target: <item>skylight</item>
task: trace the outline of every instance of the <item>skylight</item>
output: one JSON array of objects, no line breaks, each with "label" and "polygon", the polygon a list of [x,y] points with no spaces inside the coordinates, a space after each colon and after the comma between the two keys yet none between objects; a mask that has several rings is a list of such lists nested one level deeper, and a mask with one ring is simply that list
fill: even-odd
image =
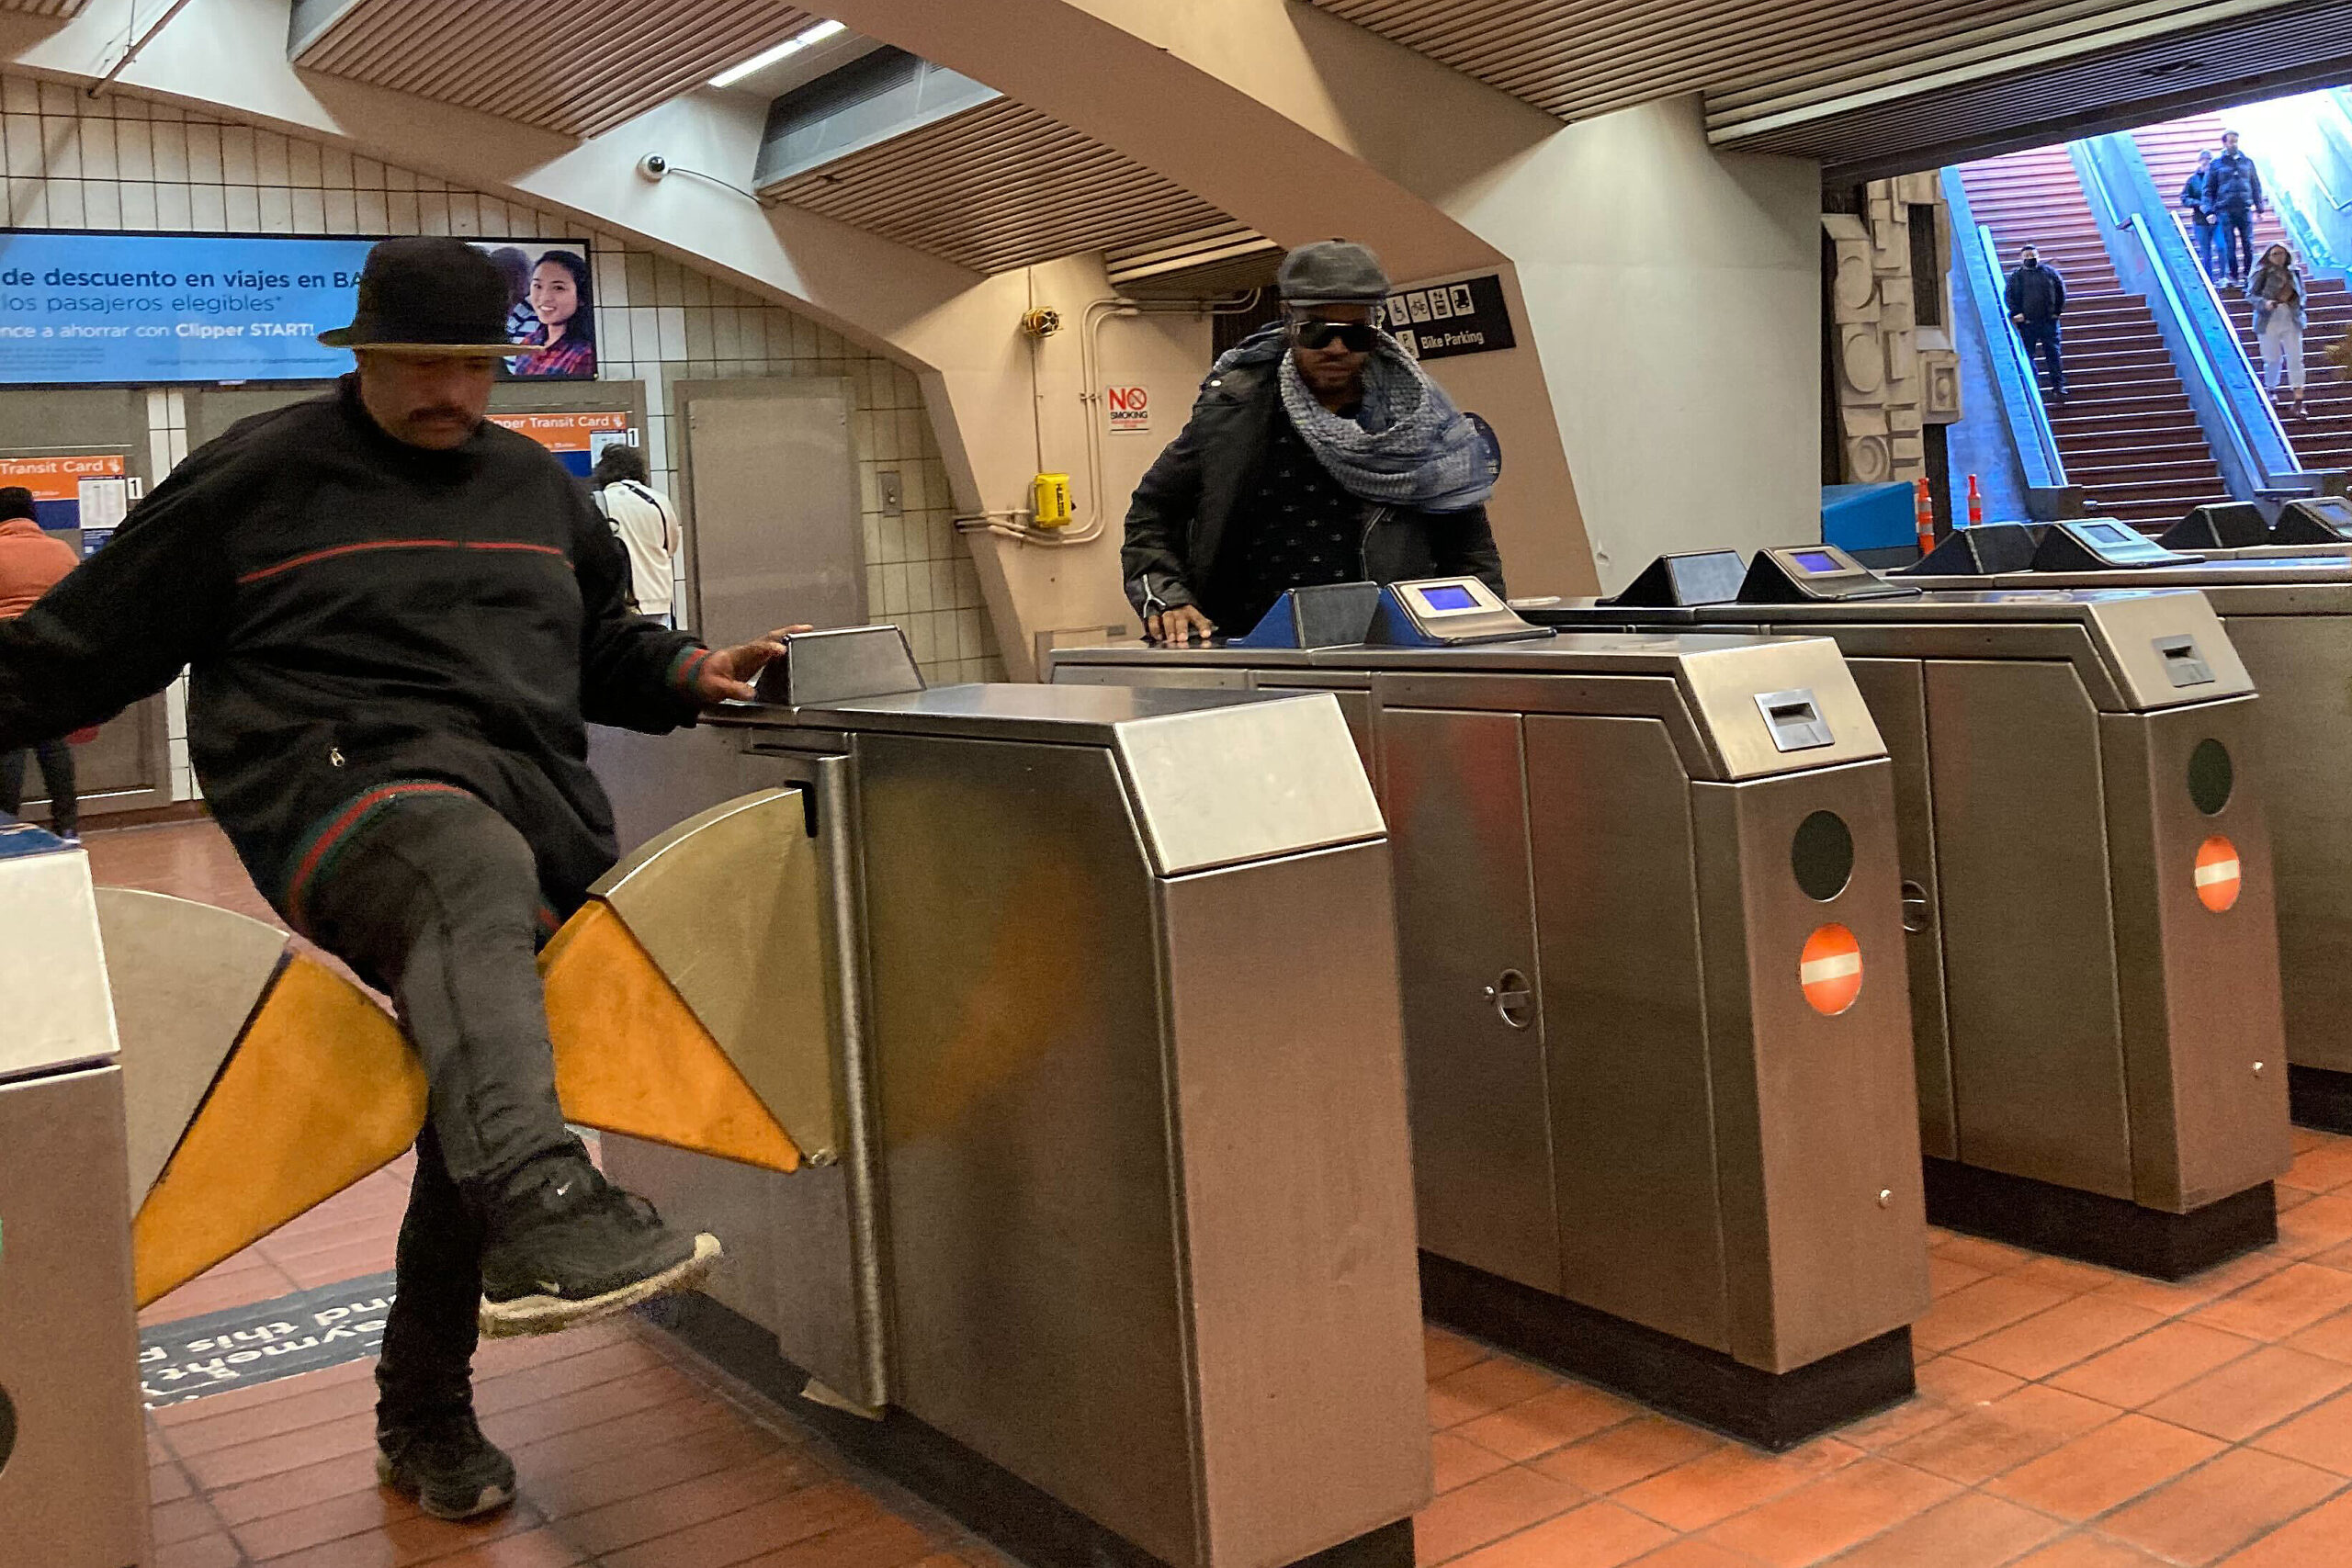
[{"label": "skylight", "polygon": [[717,88],[726,88],[780,61],[844,31],[844,24],[827,19],[712,78],[709,85]]}]

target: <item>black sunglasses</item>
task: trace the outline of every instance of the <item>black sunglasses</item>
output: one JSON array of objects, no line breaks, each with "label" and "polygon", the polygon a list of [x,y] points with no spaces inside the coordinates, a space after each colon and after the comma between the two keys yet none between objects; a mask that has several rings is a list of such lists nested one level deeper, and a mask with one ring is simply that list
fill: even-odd
[{"label": "black sunglasses", "polygon": [[1336,342],[1351,353],[1363,354],[1371,352],[1377,341],[1378,329],[1369,323],[1340,322],[1309,319],[1292,322],[1291,329],[1294,342],[1301,347],[1315,350],[1327,348]]}]

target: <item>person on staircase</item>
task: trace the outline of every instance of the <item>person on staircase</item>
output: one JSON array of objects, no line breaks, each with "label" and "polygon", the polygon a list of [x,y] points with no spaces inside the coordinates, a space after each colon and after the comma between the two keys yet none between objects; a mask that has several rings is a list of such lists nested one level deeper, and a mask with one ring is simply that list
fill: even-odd
[{"label": "person on staircase", "polygon": [[2207,278],[2216,277],[2216,243],[2218,225],[2209,199],[2210,173],[2215,156],[2209,148],[2199,151],[2196,169],[2186,179],[2180,194],[2180,205],[2189,221],[2191,242]]},{"label": "person on staircase", "polygon": [[2265,384],[2276,402],[2282,379],[2290,384],[2294,400],[2289,412],[2298,417],[2303,416],[2307,373],[2303,352],[2303,336],[2308,324],[2308,288],[2303,271],[2286,244],[2273,244],[2267,250],[2247,282],[2246,293],[2253,308],[2255,326],[2262,355]]},{"label": "person on staircase", "polygon": [[2254,216],[2267,209],[2260,176],[2253,160],[2241,150],[2239,133],[2230,130],[2222,134],[2223,152],[2207,170],[2206,198],[2217,222],[2228,286],[2243,289],[2254,264]]},{"label": "person on staircase", "polygon": [[2027,244],[2019,251],[2019,265],[2009,274],[2006,288],[2006,304],[2030,362],[2038,354],[2046,369],[2052,402],[2064,408],[2067,400],[2060,323],[2067,300],[2063,276],[2054,269],[2041,264],[2036,245]]}]

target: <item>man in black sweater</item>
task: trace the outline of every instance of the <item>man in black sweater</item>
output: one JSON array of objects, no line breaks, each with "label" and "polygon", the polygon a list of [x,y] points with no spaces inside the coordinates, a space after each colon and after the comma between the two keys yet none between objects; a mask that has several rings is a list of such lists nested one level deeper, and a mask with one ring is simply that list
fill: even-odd
[{"label": "man in black sweater", "polygon": [[2067,403],[2060,321],[2067,301],[2062,275],[2041,263],[2037,247],[2029,243],[2020,249],[2020,265],[2007,276],[2005,300],[2030,365],[2037,352],[2046,364],[2052,400],[2062,408]]},{"label": "man in black sweater", "polygon": [[505,340],[506,284],[492,262],[458,240],[388,240],[369,254],[353,325],[321,340],[356,350],[358,369],[329,397],[246,420],[187,458],[94,558],[0,632],[0,750],[98,722],[190,669],[189,745],[208,801],[256,883],[288,921],[393,997],[431,1089],[379,1371],[379,1477],[445,1518],[485,1513],[512,1498],[514,1469],[474,1423],[469,1369],[477,1335],[562,1329],[701,1279],[719,1251],[715,1238],[671,1232],[644,1202],[605,1183],[561,1118],[534,952],[616,856],[610,807],[586,765],[586,721],[661,732],[692,722],[706,704],[752,694],[750,681],[780,647],[770,639],[716,652],[627,610],[627,563],[582,490],[548,453],[482,418]]}]

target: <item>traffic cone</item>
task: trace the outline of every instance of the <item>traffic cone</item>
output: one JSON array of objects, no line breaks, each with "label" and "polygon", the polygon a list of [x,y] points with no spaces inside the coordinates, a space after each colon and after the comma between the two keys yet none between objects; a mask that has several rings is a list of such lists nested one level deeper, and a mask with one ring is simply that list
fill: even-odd
[{"label": "traffic cone", "polygon": [[1971,473],[1968,477],[1967,491],[1966,495],[1968,525],[1973,527],[1981,525],[1984,521],[1983,500],[1977,475]]},{"label": "traffic cone", "polygon": [[1929,479],[1923,476],[1915,480],[1915,514],[1917,546],[1923,558],[1936,547],[1932,494]]}]

